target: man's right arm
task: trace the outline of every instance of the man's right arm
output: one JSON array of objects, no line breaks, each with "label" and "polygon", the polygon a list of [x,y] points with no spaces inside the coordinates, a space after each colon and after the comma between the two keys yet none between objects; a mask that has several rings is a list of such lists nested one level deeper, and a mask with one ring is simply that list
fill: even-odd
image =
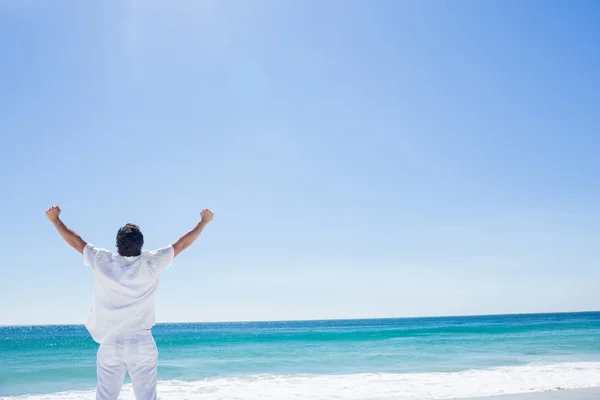
[{"label": "man's right arm", "polygon": [[193,244],[207,225],[211,222],[214,216],[210,210],[206,209],[201,212],[201,221],[191,230],[184,235],[172,245],[174,250],[174,257]]},{"label": "man's right arm", "polygon": [[60,207],[56,206],[52,206],[47,209],[46,214],[47,218],[50,220],[64,240],[70,245],[78,251],[83,254],[84,249],[87,243],[87,242],[82,239],[76,232],[69,228],[61,221],[60,216],[61,211]]}]

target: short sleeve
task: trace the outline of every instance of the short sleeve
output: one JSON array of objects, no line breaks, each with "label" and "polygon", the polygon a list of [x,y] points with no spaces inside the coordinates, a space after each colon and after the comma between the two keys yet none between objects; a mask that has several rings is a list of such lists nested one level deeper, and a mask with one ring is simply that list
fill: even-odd
[{"label": "short sleeve", "polygon": [[96,257],[99,251],[100,250],[93,245],[88,243],[89,244],[86,244],[83,250],[84,263],[85,265],[90,267],[95,270],[95,263]]},{"label": "short sleeve", "polygon": [[162,272],[172,264],[174,257],[174,249],[172,245],[153,251],[149,252],[150,263],[156,273]]}]

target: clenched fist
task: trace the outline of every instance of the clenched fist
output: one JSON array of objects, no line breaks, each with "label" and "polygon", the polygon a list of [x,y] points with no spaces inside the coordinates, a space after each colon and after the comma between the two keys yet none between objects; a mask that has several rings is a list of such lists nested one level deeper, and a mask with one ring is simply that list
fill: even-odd
[{"label": "clenched fist", "polygon": [[61,212],[61,210],[59,206],[53,205],[46,210],[46,214],[47,218],[51,221],[55,221],[58,219]]},{"label": "clenched fist", "polygon": [[208,209],[204,209],[201,213],[201,217],[202,221],[207,223],[212,221],[214,217],[214,214]]}]

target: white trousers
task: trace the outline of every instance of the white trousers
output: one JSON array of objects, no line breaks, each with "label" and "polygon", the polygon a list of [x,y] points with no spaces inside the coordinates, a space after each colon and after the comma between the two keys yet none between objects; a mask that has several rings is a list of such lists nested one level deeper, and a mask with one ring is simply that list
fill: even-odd
[{"label": "white trousers", "polygon": [[129,372],[136,400],[157,400],[156,392],[158,351],[150,330],[146,330],[133,333],[115,335],[100,345],[97,355],[97,379],[96,400],[117,400],[123,383],[126,372]]}]

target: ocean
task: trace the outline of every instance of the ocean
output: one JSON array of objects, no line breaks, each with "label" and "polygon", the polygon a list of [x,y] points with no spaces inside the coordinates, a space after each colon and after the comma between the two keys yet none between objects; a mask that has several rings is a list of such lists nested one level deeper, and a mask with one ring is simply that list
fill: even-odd
[{"label": "ocean", "polygon": [[[586,313],[391,319],[280,322],[158,324],[153,331],[159,350],[159,399],[317,399],[390,400],[466,398],[567,389],[600,387],[600,312]],[[91,339],[83,326],[20,326],[16,327],[0,327],[0,399],[94,399],[95,358],[98,345]],[[131,384],[125,384],[121,398],[134,399]]]}]

